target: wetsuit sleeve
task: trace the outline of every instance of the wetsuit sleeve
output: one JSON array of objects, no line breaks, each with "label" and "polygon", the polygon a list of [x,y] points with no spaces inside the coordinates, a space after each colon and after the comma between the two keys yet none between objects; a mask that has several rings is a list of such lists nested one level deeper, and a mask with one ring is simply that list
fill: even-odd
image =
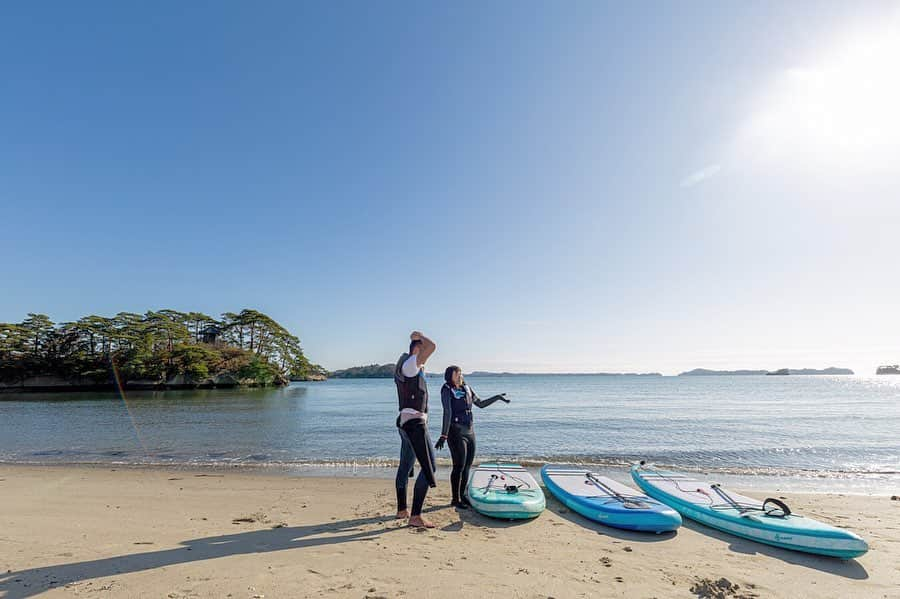
[{"label": "wetsuit sleeve", "polygon": [[441,401],[443,410],[442,427],[441,436],[447,437],[449,431],[452,414],[451,401],[451,397],[452,393],[446,385],[441,388]]},{"label": "wetsuit sleeve", "polygon": [[473,404],[480,408],[484,408],[489,406],[494,403],[501,398],[498,394],[487,399],[483,399],[478,396],[474,389],[470,387],[471,392],[473,397]]}]

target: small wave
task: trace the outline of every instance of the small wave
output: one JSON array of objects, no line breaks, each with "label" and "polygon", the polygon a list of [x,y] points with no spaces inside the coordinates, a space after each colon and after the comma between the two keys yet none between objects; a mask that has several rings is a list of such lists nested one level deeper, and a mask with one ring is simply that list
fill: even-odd
[{"label": "small wave", "polygon": [[[345,470],[363,469],[378,470],[398,467],[399,459],[384,457],[354,459],[327,458],[315,459],[272,459],[271,454],[252,454],[230,457],[187,457],[165,454],[150,456],[133,456],[123,460],[124,452],[107,452],[94,459],[65,452],[48,451],[31,453],[28,457],[0,456],[0,463],[31,465],[99,465],[218,468],[283,469]],[[672,460],[647,460],[656,467],[700,474],[715,474],[743,476],[820,478],[900,477],[900,469],[888,467],[837,468],[833,469],[773,466],[700,465]],[[618,457],[576,456],[531,456],[479,455],[479,462],[498,461],[515,462],[529,468],[539,468],[547,463],[600,469],[626,470],[641,460]],[[437,458],[438,467],[450,467],[449,458]]]}]

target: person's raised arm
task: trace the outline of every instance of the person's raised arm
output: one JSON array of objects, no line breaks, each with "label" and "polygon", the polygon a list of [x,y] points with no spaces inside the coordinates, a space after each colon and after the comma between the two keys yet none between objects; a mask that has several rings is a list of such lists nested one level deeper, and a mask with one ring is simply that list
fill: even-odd
[{"label": "person's raised arm", "polygon": [[473,404],[480,408],[484,408],[489,406],[499,400],[509,403],[511,401],[505,398],[505,393],[498,394],[486,399],[483,399],[478,396],[474,389],[470,388],[473,398]]},{"label": "person's raised arm", "polygon": [[422,348],[417,355],[417,366],[421,367],[424,366],[429,357],[433,354],[436,348],[436,344],[431,339],[427,337],[419,331],[413,331],[410,336],[411,340],[420,340],[422,343]]}]

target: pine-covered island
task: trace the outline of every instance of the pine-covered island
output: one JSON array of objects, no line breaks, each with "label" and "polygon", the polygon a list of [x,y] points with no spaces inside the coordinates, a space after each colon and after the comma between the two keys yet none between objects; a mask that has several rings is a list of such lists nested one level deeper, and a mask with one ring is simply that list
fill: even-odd
[{"label": "pine-covered island", "polygon": [[47,315],[30,313],[21,323],[0,323],[0,391],[30,391],[115,389],[215,388],[284,385],[293,380],[325,380],[328,372],[305,356],[298,338],[269,316],[253,309],[224,313],[218,319],[202,313],[163,309],[142,314],[121,312],[112,317],[88,315],[73,322],[54,323]]}]

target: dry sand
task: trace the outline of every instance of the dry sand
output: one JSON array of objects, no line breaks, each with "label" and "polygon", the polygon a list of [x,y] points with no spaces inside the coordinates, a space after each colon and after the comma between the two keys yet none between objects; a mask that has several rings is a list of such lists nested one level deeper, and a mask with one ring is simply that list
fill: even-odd
[{"label": "dry sand", "polygon": [[534,521],[512,523],[450,510],[445,480],[429,496],[427,516],[437,523],[435,531],[416,530],[395,521],[392,481],[377,479],[298,478],[250,473],[72,467],[0,466],[0,597],[146,597],[150,598],[413,597],[731,597],[900,597],[900,502],[884,497],[788,494],[787,499],[795,510],[856,531],[870,541],[870,552],[857,560],[843,561],[786,551],[740,539],[688,522],[675,534],[660,535],[628,533],[590,523],[548,497],[548,510]]}]

